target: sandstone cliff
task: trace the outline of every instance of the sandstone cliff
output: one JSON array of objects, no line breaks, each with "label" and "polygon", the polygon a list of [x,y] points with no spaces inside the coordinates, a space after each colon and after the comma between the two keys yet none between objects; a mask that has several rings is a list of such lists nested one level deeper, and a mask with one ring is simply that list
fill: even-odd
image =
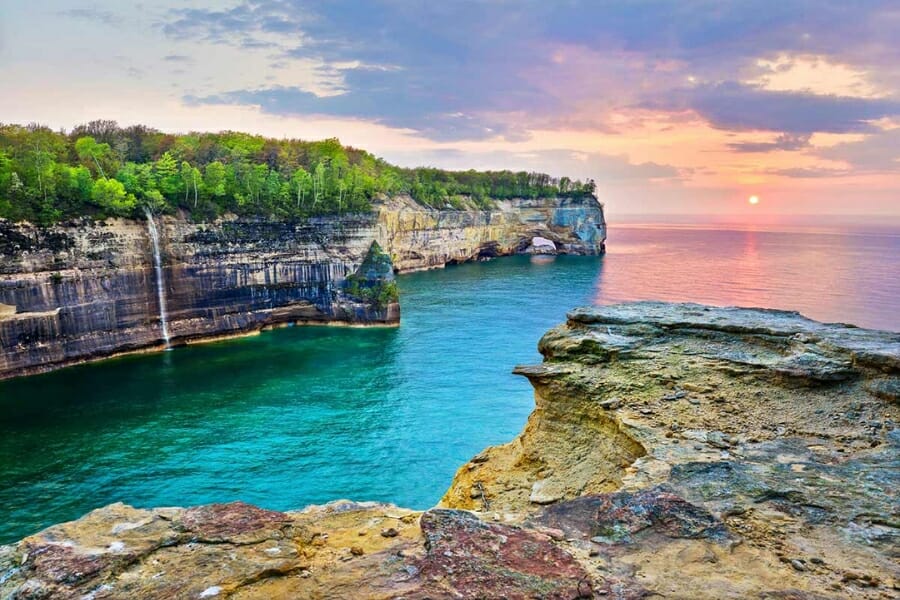
[{"label": "sandstone cliff", "polygon": [[517,369],[535,384],[536,408],[525,431],[510,444],[486,450],[460,469],[440,508],[418,513],[386,505],[340,502],[283,514],[238,503],[190,508],[139,510],[117,504],[98,510],[77,521],[53,527],[0,550],[0,598],[254,598],[488,599],[663,598],[696,599],[781,598],[785,599],[894,598],[900,585],[898,521],[900,384],[900,335],[818,323],[789,312],[649,303],[577,310],[540,342],[544,364]]},{"label": "sandstone cliff", "polygon": [[[302,224],[229,221],[200,225],[172,218],[158,219],[168,332],[174,343],[240,333],[283,322],[396,323],[400,314],[396,302],[381,306],[349,296],[343,283],[362,266],[373,245],[374,216],[315,220]],[[163,343],[162,317],[147,222],[114,220],[41,229],[25,225],[1,225],[0,305],[16,308],[0,318],[0,377],[23,374],[126,351],[159,346]],[[388,281],[394,276],[390,268],[372,277]]]},{"label": "sandstone cliff", "polygon": [[[560,252],[587,254],[602,253],[605,234],[602,207],[594,198],[499,201],[494,211],[427,210],[406,197],[397,197],[377,206],[373,214],[317,218],[301,223],[226,220],[201,225],[173,217],[157,217],[165,309],[161,311],[151,238],[146,221],[112,220],[95,224],[89,221],[45,228],[0,221],[0,378],[31,373],[124,352],[161,347],[167,332],[175,344],[244,333],[283,323],[398,324],[400,307],[391,294],[380,293],[398,272],[524,251],[537,235],[554,240]],[[162,329],[164,311],[169,331]]]},{"label": "sandstone cliff", "polygon": [[377,239],[391,256],[396,270],[402,272],[440,267],[457,262],[527,252],[534,238],[539,237],[552,241],[560,254],[598,254],[603,252],[606,238],[606,226],[602,207],[594,198],[525,199],[498,201],[494,210],[469,211],[424,209],[407,197],[396,197],[378,207]]}]

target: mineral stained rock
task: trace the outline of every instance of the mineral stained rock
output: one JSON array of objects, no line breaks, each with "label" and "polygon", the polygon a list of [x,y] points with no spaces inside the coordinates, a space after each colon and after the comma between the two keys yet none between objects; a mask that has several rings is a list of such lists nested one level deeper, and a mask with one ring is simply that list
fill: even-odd
[{"label": "mineral stained rock", "polygon": [[578,309],[540,341],[544,364],[516,369],[534,383],[536,406],[524,432],[510,444],[485,450],[460,469],[440,507],[421,513],[386,505],[343,501],[283,514],[238,503],[190,508],[139,510],[119,504],[99,509],[74,522],[57,525],[0,550],[0,598],[341,598],[384,599],[767,598],[896,598],[900,584],[900,453],[898,382],[900,375],[900,335],[817,323],[790,312],[649,303]]},{"label": "mineral stained rock", "polygon": [[[210,223],[193,223],[181,216],[156,217],[168,330],[175,344],[242,334],[286,323],[342,323],[356,325],[397,325],[401,311],[392,294],[382,293],[396,272],[442,267],[447,264],[524,252],[534,236],[545,236],[567,254],[598,254],[603,251],[606,232],[602,206],[594,197],[498,200],[494,210],[437,210],[423,207],[404,195],[379,203],[371,214],[318,217],[297,223],[226,218]],[[77,221],[45,228],[0,220],[0,380],[121,353],[162,347],[164,335],[151,240],[146,221],[112,219],[103,222]]]},{"label": "mineral stained rock", "polygon": [[397,196],[379,207],[376,238],[391,256],[396,269],[403,272],[443,267],[448,264],[528,252],[534,237],[541,237],[554,247],[554,254],[599,254],[603,252],[606,238],[606,226],[602,205],[594,198],[519,199],[496,201],[494,210],[449,210],[425,209],[407,197]]},{"label": "mineral stained rock", "polygon": [[[370,253],[379,249],[373,238],[374,217],[323,218],[300,223],[225,220],[212,224],[197,224],[174,217],[156,217],[161,255],[162,286],[169,332],[175,344],[238,335],[289,322],[368,324],[397,324],[400,310],[396,302],[380,304],[347,294],[347,279],[371,274],[359,272]],[[151,240],[146,222],[116,219],[105,222],[79,222],[45,228],[0,223],[0,242],[15,233],[21,238],[15,249],[0,243],[0,302],[16,308],[12,314],[0,312],[0,378],[27,374],[121,353],[162,347],[164,335]],[[392,269],[374,275],[369,284],[376,285],[394,279]]]}]

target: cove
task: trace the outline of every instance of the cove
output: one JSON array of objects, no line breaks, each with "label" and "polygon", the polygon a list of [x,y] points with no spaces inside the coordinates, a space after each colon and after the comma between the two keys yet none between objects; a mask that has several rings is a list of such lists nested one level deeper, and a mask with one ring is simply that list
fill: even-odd
[{"label": "cove", "polygon": [[847,321],[866,327],[900,331],[899,231],[782,231],[638,226],[615,228],[605,257],[517,257],[399,276],[403,316],[399,329],[297,327],[265,332],[257,336],[105,361],[0,383],[0,543],[11,542],[51,524],[78,518],[93,508],[120,501],[140,507],[192,505],[237,500],[283,511],[342,498],[385,501],[420,510],[434,505],[446,491],[457,468],[487,446],[507,442],[518,434],[534,404],[529,382],[510,373],[514,365],[538,362],[537,342],[548,329],[564,321],[566,310],[581,305],[652,299],[791,309],[821,321]]},{"label": "cove", "polygon": [[94,508],[118,501],[141,507],[195,504],[239,500],[282,511],[341,498],[385,501],[421,510],[436,504],[458,467],[486,446],[510,441],[519,431],[533,406],[531,385],[510,373],[515,364],[539,361],[536,342],[546,330],[564,319],[566,309],[591,302],[603,257],[560,257],[554,259],[517,257],[401,276],[398,280],[403,298],[402,326],[397,329],[354,329],[323,327],[297,327],[268,331],[256,336],[153,354],[126,357],[0,383],[0,502],[6,516],[0,524],[0,543],[10,542],[53,523],[73,519]]}]

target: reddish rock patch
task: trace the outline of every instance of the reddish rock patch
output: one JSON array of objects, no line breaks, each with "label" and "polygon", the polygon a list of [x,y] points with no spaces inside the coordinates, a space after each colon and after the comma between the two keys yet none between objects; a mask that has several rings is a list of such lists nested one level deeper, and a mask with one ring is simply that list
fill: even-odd
[{"label": "reddish rock patch", "polygon": [[49,544],[33,545],[29,544],[26,548],[28,554],[24,568],[38,578],[43,580],[66,585],[76,585],[95,577],[112,562],[107,555],[89,555],[81,553],[70,547],[58,544]]},{"label": "reddish rock patch", "polygon": [[187,509],[180,518],[178,523],[182,529],[204,540],[213,542],[234,541],[234,538],[255,532],[280,529],[290,524],[291,520],[285,513],[266,510],[241,502],[234,502],[225,504],[214,504]]},{"label": "reddish rock patch", "polygon": [[455,591],[456,597],[469,598],[521,600],[534,598],[568,600],[593,597],[593,584],[586,572],[571,555],[556,546],[549,537],[533,531],[484,522],[466,511],[437,509],[422,514],[421,525],[428,555],[418,564],[425,588],[439,593],[446,590]]}]

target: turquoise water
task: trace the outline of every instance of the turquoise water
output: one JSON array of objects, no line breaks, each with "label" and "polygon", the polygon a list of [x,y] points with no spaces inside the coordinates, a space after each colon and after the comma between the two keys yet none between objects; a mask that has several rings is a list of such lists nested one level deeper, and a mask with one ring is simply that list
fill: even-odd
[{"label": "turquoise water", "polygon": [[519,432],[533,404],[529,383],[509,373],[515,364],[539,361],[535,343],[547,329],[563,320],[566,310],[577,305],[646,298],[797,308],[819,319],[852,321],[866,326],[900,329],[899,235],[845,235],[641,228],[613,229],[607,257],[510,258],[400,277],[404,320],[400,329],[286,328],[242,339],[102,362],[0,384],[0,543],[14,540],[53,523],[71,519],[116,500],[139,506],[187,505],[239,499],[273,509],[291,509],[340,498],[387,501],[414,508],[427,508],[438,501],[458,467],[487,445],[507,442]]},{"label": "turquoise water", "polygon": [[515,258],[402,276],[403,324],[399,329],[353,329],[333,327],[293,327],[242,339],[108,361],[0,384],[0,505],[7,509],[0,531],[0,541],[10,541],[52,523],[76,518],[90,509],[120,500],[138,506],[186,505],[238,499],[275,509],[290,509],[341,498],[388,501],[417,509],[435,505],[459,466],[488,445],[508,441],[518,433],[533,405],[529,383],[509,373],[516,363],[539,361],[535,343],[545,330],[564,319],[566,308],[589,302],[602,258],[561,258],[551,263]]}]

